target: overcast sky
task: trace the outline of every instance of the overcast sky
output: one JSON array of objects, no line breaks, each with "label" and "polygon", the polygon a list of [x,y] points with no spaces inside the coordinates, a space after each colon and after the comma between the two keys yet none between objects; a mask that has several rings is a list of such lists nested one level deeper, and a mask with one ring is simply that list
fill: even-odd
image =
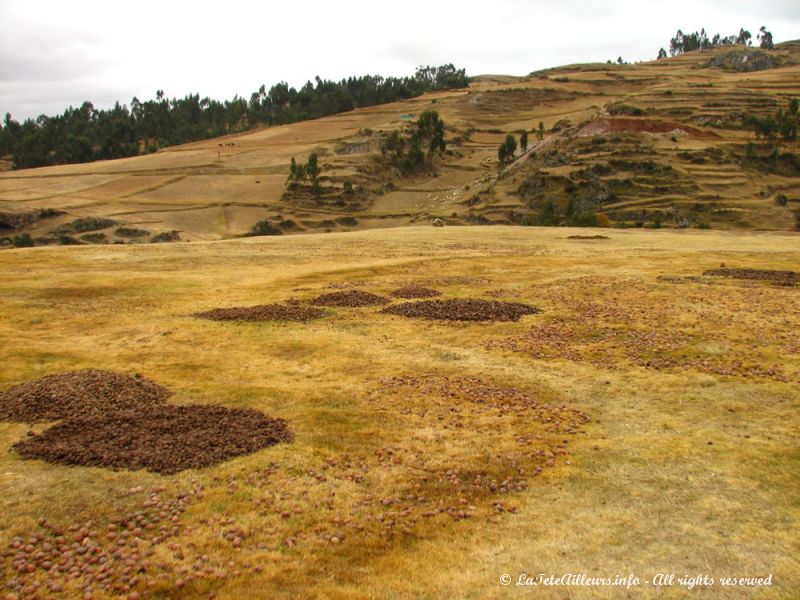
[{"label": "overcast sky", "polygon": [[688,32],[705,27],[711,33],[734,34],[743,26],[755,35],[762,23],[772,32],[776,42],[800,38],[800,0],[759,0],[739,3],[731,0],[616,1],[540,0],[406,0],[399,2],[344,0],[303,0],[278,2],[143,0],[131,2],[72,0],[0,0],[0,115],[10,112],[18,120],[43,114],[55,114],[89,99],[97,108],[112,106],[116,100],[129,104],[131,98],[151,99],[160,88],[170,97],[194,93],[222,100],[249,95],[263,83],[268,87],[282,80],[297,87],[317,76],[332,79],[361,74],[410,75],[418,65],[452,63],[467,70],[468,75],[491,73],[522,75],[541,68],[577,62],[602,61],[620,56],[629,61],[653,59],[679,27]]}]

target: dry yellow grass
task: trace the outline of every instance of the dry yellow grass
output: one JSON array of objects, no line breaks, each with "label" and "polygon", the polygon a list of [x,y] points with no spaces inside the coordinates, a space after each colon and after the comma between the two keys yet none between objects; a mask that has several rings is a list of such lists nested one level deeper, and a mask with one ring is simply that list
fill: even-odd
[{"label": "dry yellow grass", "polygon": [[[43,248],[0,252],[0,273],[4,282],[0,387],[56,372],[91,367],[143,374],[177,391],[171,402],[251,407],[288,420],[297,440],[207,469],[172,476],[55,465],[21,459],[8,449],[30,429],[27,425],[0,423],[0,545],[35,528],[40,517],[64,526],[91,520],[99,528],[136,508],[152,487],[163,486],[165,499],[193,487],[205,489],[180,518],[181,533],[156,547],[138,590],[161,597],[278,598],[506,598],[529,592],[543,598],[616,598],[626,595],[617,588],[501,586],[500,575],[584,573],[602,577],[632,574],[644,580],[656,575],[773,576],[773,586],[754,590],[712,587],[691,592],[708,598],[794,598],[800,586],[797,384],[800,379],[800,289],[693,276],[719,266],[798,270],[798,235],[605,230],[610,240],[568,240],[580,230],[496,227],[435,229],[428,227],[158,246]],[[329,317],[307,323],[223,323],[194,319],[191,314],[216,307],[270,303],[350,287],[381,294],[411,282],[438,288],[447,296],[529,302],[545,311],[515,323],[438,323],[381,315],[377,309],[330,309]],[[175,580],[202,554],[227,577],[193,580],[178,588]],[[522,407],[526,397],[543,406],[565,407],[560,432]],[[631,597],[686,597],[686,587],[640,586],[630,591]],[[506,493],[468,485],[482,472],[515,489]],[[231,527],[246,532],[240,551],[222,536]],[[60,597],[79,597],[78,581],[68,585]],[[10,559],[5,557],[0,577],[11,579]],[[734,360],[743,363],[739,372],[723,372]],[[445,514],[422,516],[441,505]]]}]

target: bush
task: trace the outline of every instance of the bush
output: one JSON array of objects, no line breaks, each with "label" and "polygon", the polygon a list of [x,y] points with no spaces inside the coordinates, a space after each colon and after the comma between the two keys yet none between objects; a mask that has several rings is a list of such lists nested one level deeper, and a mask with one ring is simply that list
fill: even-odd
[{"label": "bush", "polygon": [[34,247],[34,242],[29,233],[24,233],[14,237],[13,242],[15,247],[19,248],[26,247]]},{"label": "bush", "polygon": [[265,219],[257,222],[252,228],[248,235],[253,236],[261,236],[282,235],[282,231],[267,220]]},{"label": "bush", "polygon": [[84,241],[95,244],[108,243],[108,239],[105,233],[99,232],[101,233],[90,233],[82,235],[81,238]]},{"label": "bush", "polygon": [[783,194],[778,194],[775,199],[775,203],[779,206],[786,206],[788,202],[788,200],[787,196]]},{"label": "bush", "polygon": [[121,237],[130,238],[135,238],[147,236],[151,233],[147,230],[128,227],[120,227],[114,232],[117,236]]},{"label": "bush", "polygon": [[176,241],[180,240],[180,236],[177,230],[173,230],[165,232],[161,232],[152,237],[150,241],[152,243],[162,243]]},{"label": "bush", "polygon": [[64,224],[56,228],[52,233],[61,234],[80,233],[94,231],[107,228],[117,224],[115,220],[104,218],[87,217],[76,219],[69,223]]}]

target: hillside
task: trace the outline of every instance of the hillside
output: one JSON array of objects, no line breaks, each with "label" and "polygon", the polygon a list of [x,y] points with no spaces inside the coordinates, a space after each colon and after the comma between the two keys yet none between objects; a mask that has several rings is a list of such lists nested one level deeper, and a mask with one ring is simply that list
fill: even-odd
[{"label": "hillside", "polygon": [[[116,160],[0,173],[0,237],[30,233],[38,243],[125,242],[220,239],[244,234],[264,218],[286,233],[314,232],[404,226],[440,217],[450,224],[529,224],[586,216],[586,221],[628,226],[697,227],[720,229],[793,230],[800,203],[800,164],[793,146],[783,144],[776,155],[759,142],[747,150],[755,135],[741,125],[744,116],[772,114],[800,95],[800,41],[784,43],[751,59],[741,47],[724,47],[636,65],[589,64],[558,67],[519,78],[504,76],[476,77],[468,89],[431,93],[412,100],[355,110],[344,114],[164,149],[151,155]],[[380,146],[386,133],[407,127],[426,109],[435,109],[445,121],[448,149],[431,176],[399,177],[380,159]],[[292,156],[303,162],[312,150],[320,156],[322,194],[317,198],[304,185],[287,193],[288,166]],[[497,148],[506,136],[524,129],[531,132],[528,151],[503,170],[498,168]],[[546,130],[541,142],[536,134],[540,121]]]}]

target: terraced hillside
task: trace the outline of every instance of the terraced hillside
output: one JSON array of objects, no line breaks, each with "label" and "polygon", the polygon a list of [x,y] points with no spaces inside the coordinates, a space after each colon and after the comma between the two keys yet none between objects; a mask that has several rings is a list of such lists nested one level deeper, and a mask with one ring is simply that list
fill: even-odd
[{"label": "terraced hillside", "polygon": [[[413,100],[357,110],[341,115],[168,148],[151,155],[111,161],[0,173],[0,235],[10,239],[27,231],[37,243],[98,243],[219,239],[248,233],[256,222],[266,220],[285,233],[402,226],[439,217],[451,224],[572,222],[635,226],[736,228],[794,230],[796,210],[800,209],[800,161],[792,144],[764,145],[743,124],[744,116],[772,114],[800,95],[800,41],[781,44],[773,51],[720,48],[634,65],[591,64],[560,67],[522,77],[492,76],[476,77],[469,89],[432,93]],[[403,178],[383,161],[380,148],[388,132],[410,128],[421,111],[434,108],[446,122],[447,151],[432,174]],[[320,156],[320,191],[313,195],[308,184],[287,189],[288,164],[293,156],[302,162],[312,150]],[[500,170],[496,150],[507,135],[524,129],[531,131],[529,149]],[[545,127],[542,140],[536,134],[540,122]]]}]

